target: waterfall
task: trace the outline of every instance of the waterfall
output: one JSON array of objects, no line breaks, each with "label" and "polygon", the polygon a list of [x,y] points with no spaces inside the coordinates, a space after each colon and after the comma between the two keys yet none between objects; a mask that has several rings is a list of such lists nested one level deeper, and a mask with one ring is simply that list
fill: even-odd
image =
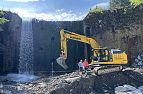
[{"label": "waterfall", "polygon": [[25,20],[26,19],[22,20],[22,27],[21,34],[20,49],[20,56],[19,63],[20,61],[19,66],[19,73],[22,74],[33,74],[33,37],[32,24],[32,20],[27,19]]},{"label": "waterfall", "polygon": [[38,76],[33,75],[33,37],[32,24],[32,20],[30,19],[23,19],[22,22],[21,36],[20,47],[19,63],[19,74],[15,74],[11,73],[6,76],[6,79],[8,79],[8,81],[12,81],[16,82],[21,83],[29,82],[35,80],[39,78]]}]

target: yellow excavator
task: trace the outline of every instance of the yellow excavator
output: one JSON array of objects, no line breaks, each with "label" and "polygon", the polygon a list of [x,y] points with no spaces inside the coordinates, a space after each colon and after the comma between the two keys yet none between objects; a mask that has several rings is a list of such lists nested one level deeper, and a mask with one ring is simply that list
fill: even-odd
[{"label": "yellow excavator", "polygon": [[103,48],[99,45],[95,39],[86,37],[87,36],[82,35],[67,31],[68,30],[61,29],[60,33],[61,47],[61,52],[60,57],[56,59],[57,63],[63,67],[65,69],[69,68],[68,67],[65,62],[68,57],[67,45],[67,41],[68,39],[77,41],[88,44],[91,46],[93,55],[91,56],[91,60],[90,67],[89,67],[92,72],[99,74],[103,74],[116,71],[121,71],[123,69],[122,65],[126,65],[128,62],[127,58],[127,54],[124,52],[118,49],[113,49],[109,50],[108,48]]}]

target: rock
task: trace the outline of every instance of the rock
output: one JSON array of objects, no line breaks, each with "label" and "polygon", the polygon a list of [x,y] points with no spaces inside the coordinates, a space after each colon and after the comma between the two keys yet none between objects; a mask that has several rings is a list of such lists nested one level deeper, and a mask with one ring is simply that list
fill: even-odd
[{"label": "rock", "polygon": [[142,94],[141,90],[137,89],[135,90],[130,92],[129,94]]},{"label": "rock", "polygon": [[142,60],[141,62],[140,60],[138,63],[139,66],[142,66],[143,64]]},{"label": "rock", "polygon": [[129,94],[126,92],[115,92],[115,94]]},{"label": "rock", "polygon": [[69,78],[65,79],[66,82],[71,83],[80,79],[80,77],[72,77],[74,78]]},{"label": "rock", "polygon": [[143,90],[143,86],[141,86],[137,88],[140,89],[142,92]]},{"label": "rock", "polygon": [[34,85],[33,84],[29,84],[30,87]]},{"label": "rock", "polygon": [[142,60],[140,55],[138,55],[137,59]]},{"label": "rock", "polygon": [[90,93],[88,94],[96,94],[92,92]]},{"label": "rock", "polygon": [[115,94],[143,94],[142,89],[143,91],[143,86],[138,87],[138,89],[130,85],[122,85],[124,86],[119,86],[115,88]]},{"label": "rock", "polygon": [[130,85],[125,85],[123,86],[126,90],[127,91],[131,91],[136,90],[136,88]]},{"label": "rock", "polygon": [[125,89],[124,86],[119,86],[115,88],[115,93],[123,92],[126,91],[126,87]]},{"label": "rock", "polygon": [[139,54],[135,60],[135,62],[131,65],[134,67],[138,67],[139,68],[143,67],[143,53],[141,54]]},{"label": "rock", "polygon": [[3,87],[3,84],[1,82],[0,84],[0,89],[4,88]]},{"label": "rock", "polygon": [[4,94],[12,94],[12,92],[8,90],[4,90]]},{"label": "rock", "polygon": [[17,86],[17,90],[22,90],[22,86]]},{"label": "rock", "polygon": [[140,61],[137,59],[135,59],[136,64],[138,62]]},{"label": "rock", "polygon": [[39,87],[46,87],[48,85],[45,83],[37,83],[41,86]]},{"label": "rock", "polygon": [[143,73],[143,68],[136,68],[133,70],[139,73]]}]

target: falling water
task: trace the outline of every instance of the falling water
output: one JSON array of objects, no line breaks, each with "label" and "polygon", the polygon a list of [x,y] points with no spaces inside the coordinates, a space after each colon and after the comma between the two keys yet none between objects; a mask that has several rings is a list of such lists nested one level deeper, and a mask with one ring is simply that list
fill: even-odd
[{"label": "falling water", "polygon": [[20,54],[19,58],[20,56],[19,60],[20,64],[19,62],[19,74],[15,74],[11,73],[9,74],[5,77],[2,77],[9,80],[10,81],[14,81],[19,83],[23,83],[28,82],[35,80],[39,78],[38,76],[33,75],[33,39],[32,24],[32,20],[28,19],[24,19],[22,22],[21,38],[20,45]]},{"label": "falling water", "polygon": [[20,57],[19,62],[20,60],[19,67],[19,73],[22,74],[33,74],[33,39],[32,24],[32,20],[26,19],[27,20],[23,20],[22,23],[21,37],[20,46]]}]

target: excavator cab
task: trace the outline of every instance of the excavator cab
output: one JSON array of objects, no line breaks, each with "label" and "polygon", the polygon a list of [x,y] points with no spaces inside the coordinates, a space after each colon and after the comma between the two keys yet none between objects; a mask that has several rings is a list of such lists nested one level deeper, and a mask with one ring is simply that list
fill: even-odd
[{"label": "excavator cab", "polygon": [[109,50],[107,49],[99,49],[99,55],[101,55],[97,57],[99,57],[99,62],[108,62],[110,59],[109,55],[110,57]]},{"label": "excavator cab", "polygon": [[106,48],[100,48],[96,49],[93,49],[93,56],[90,58],[94,60],[92,61],[105,62],[109,62],[110,60],[110,55],[111,57],[110,51]]},{"label": "excavator cab", "polygon": [[106,65],[118,65],[127,64],[128,62],[127,58],[127,54],[125,52],[118,49],[112,49],[110,50],[106,48],[101,48],[97,49],[94,49],[93,53],[94,51],[93,56],[95,58],[91,58],[93,59],[91,64],[95,64]]}]

